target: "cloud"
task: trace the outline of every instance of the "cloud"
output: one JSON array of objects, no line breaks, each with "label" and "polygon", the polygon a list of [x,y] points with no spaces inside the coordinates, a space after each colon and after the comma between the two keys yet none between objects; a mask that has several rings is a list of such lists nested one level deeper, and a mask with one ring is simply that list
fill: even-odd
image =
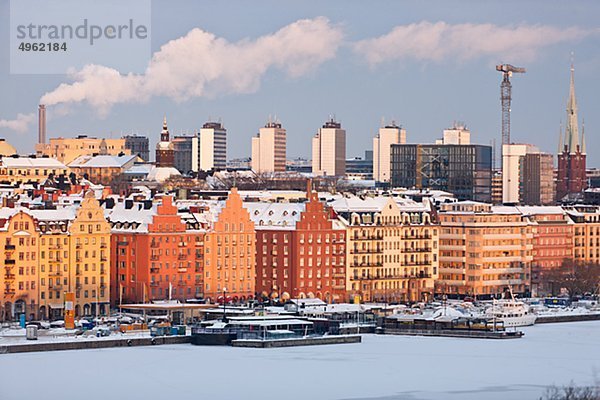
[{"label": "cloud", "polygon": [[411,59],[422,61],[459,63],[481,57],[493,59],[495,61],[510,60],[514,62],[526,62],[535,59],[538,51],[544,47],[560,43],[578,41],[592,34],[598,34],[598,30],[589,30],[573,27],[563,29],[544,25],[531,25],[499,26],[491,24],[450,24],[443,22],[435,23],[424,21],[419,23],[397,26],[388,33],[378,37],[357,42],[354,46],[354,51],[366,58],[367,62],[373,66],[387,61]]},{"label": "cloud", "polygon": [[250,93],[259,89],[262,78],[269,69],[280,69],[292,77],[299,77],[313,70],[326,61],[334,57],[343,37],[342,29],[332,25],[324,16],[313,19],[299,20],[271,34],[252,40],[246,39],[233,43],[197,28],[190,31],[184,36],[166,43],[153,55],[144,74],[121,75],[117,70],[99,65],[88,65],[78,71],[72,71],[69,75],[73,83],[64,83],[42,96],[40,103],[48,106],[87,103],[101,113],[107,113],[113,105],[120,103],[144,103],[156,96],[165,96],[180,102],[196,97],[210,97],[235,93]]},{"label": "cloud", "polygon": [[26,114],[22,114],[17,114],[17,118],[12,120],[0,119],[0,128],[6,128],[10,130],[22,133],[27,131],[30,124],[34,122],[36,118],[34,113]]}]

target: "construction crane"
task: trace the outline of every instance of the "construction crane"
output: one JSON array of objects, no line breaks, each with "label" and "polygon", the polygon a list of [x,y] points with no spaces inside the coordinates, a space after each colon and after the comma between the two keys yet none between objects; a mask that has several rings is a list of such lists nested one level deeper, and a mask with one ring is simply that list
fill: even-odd
[{"label": "construction crane", "polygon": [[526,73],[526,68],[516,67],[509,64],[500,64],[496,66],[496,70],[503,73],[503,79],[501,85],[502,122],[502,144],[510,144],[510,123],[511,101],[512,86],[510,80],[513,73]]}]

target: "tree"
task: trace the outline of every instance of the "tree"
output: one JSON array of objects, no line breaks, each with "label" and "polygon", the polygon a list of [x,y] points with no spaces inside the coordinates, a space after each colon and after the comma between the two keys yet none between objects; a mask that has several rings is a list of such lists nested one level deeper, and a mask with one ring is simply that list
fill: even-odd
[{"label": "tree", "polygon": [[588,263],[576,262],[572,260],[565,260],[560,267],[546,270],[541,273],[541,281],[545,287],[550,289],[552,295],[559,293],[562,287],[568,291],[570,298],[588,293],[595,293],[600,283],[600,264],[594,263]]}]

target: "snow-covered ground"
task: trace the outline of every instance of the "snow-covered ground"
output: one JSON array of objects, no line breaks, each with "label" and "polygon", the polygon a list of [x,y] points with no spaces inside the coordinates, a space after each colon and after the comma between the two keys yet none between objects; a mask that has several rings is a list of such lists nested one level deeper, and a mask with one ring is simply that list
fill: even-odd
[{"label": "snow-covered ground", "polygon": [[169,398],[181,400],[194,399],[355,399],[389,400],[442,399],[458,400],[481,399],[539,399],[548,384],[592,384],[596,370],[600,374],[600,321],[586,322],[540,325],[524,328],[526,335],[523,339],[496,340],[364,335],[362,344],[352,344],[275,349],[249,349],[225,347],[201,347],[190,345],[178,345],[0,355],[0,399],[73,399],[100,400],[124,398],[146,399]]}]

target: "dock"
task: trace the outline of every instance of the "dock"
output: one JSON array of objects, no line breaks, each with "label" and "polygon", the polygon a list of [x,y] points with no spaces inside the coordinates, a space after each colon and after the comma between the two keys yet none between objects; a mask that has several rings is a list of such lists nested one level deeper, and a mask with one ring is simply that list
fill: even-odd
[{"label": "dock", "polygon": [[123,347],[146,346],[169,344],[176,344],[191,343],[191,336],[157,336],[157,337],[107,338],[87,340],[83,339],[79,340],[59,341],[42,341],[38,342],[32,341],[26,343],[4,344],[0,344],[0,354],[55,351],[70,350],[99,349],[104,348]]},{"label": "dock", "polygon": [[386,329],[378,332],[379,334],[390,335],[418,336],[439,337],[467,338],[480,339],[517,339],[523,337],[524,333],[520,331],[507,331],[463,330],[431,330],[409,329]]},{"label": "dock", "polygon": [[231,343],[233,347],[257,348],[272,348],[291,347],[304,346],[323,345],[342,344],[361,343],[362,339],[360,335],[333,335],[331,336],[324,336],[300,338],[278,339],[269,340],[251,339],[237,339],[232,341]]},{"label": "dock", "polygon": [[552,323],[572,322],[587,321],[596,321],[600,320],[600,313],[591,313],[589,314],[576,314],[568,315],[570,314],[548,315],[542,315],[538,316],[535,323],[537,324]]}]

